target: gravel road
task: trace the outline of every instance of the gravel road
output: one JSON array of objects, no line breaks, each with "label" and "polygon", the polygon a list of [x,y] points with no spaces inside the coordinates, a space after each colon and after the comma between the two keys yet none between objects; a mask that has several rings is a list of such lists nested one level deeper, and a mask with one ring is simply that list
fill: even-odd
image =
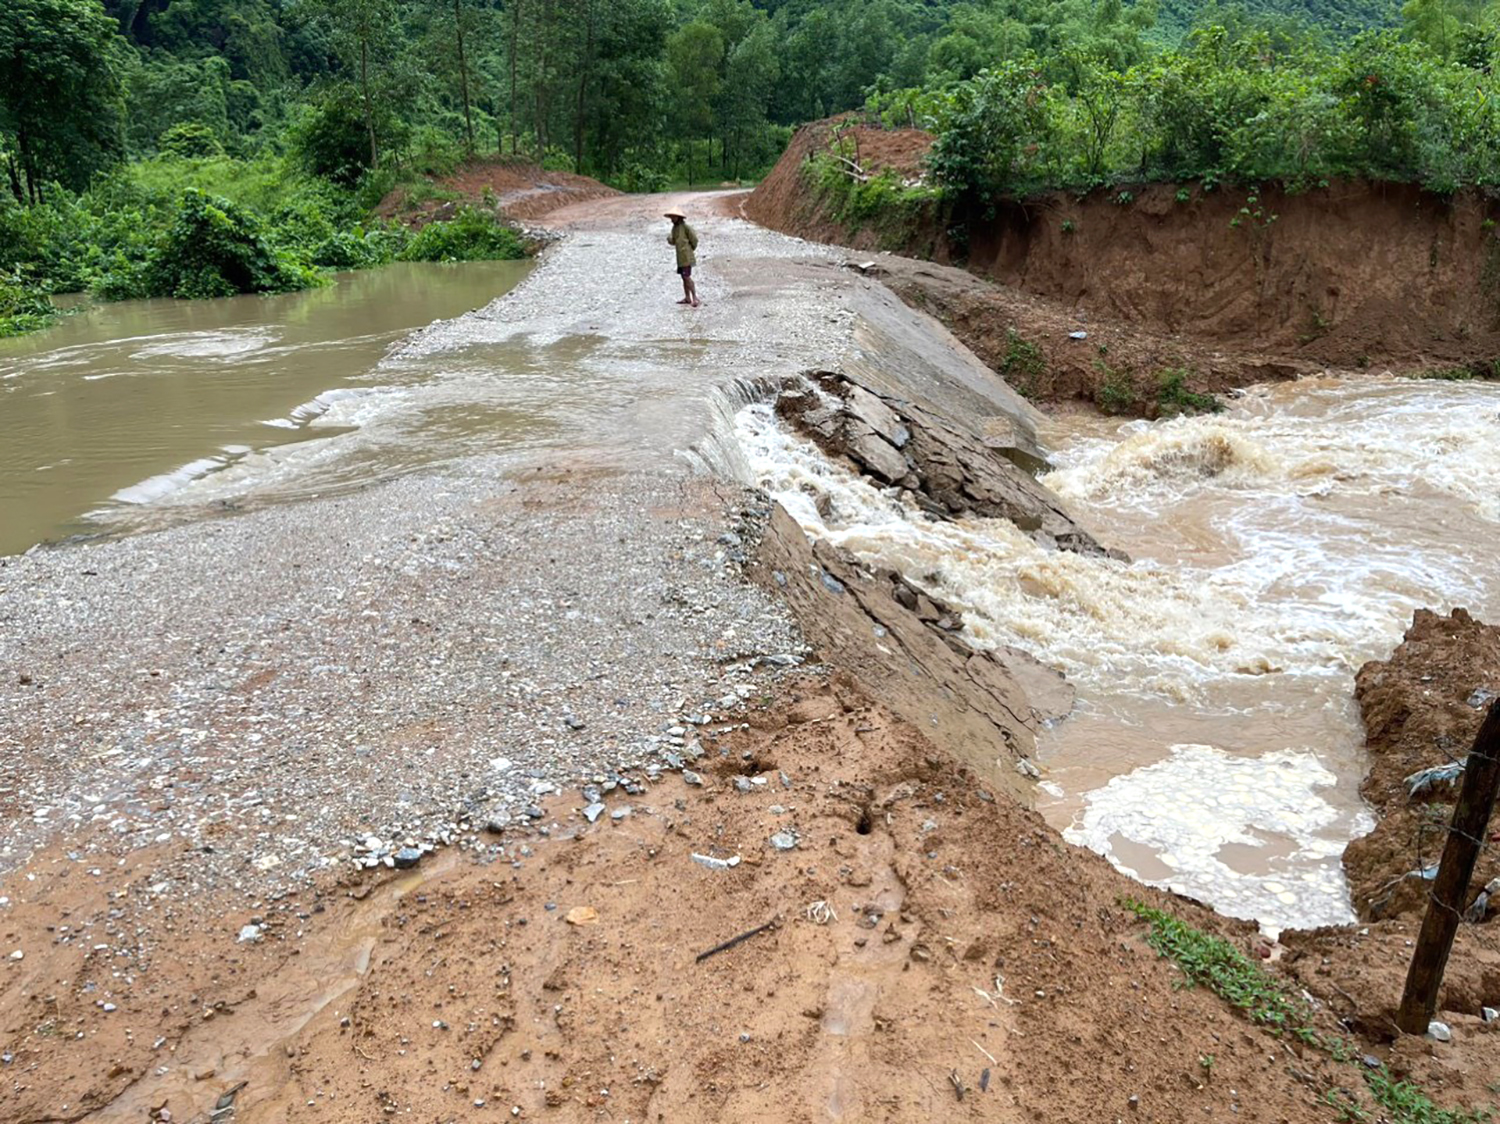
[{"label": "gravel road", "polygon": [[[186,896],[221,890],[272,895],[340,863],[386,861],[402,844],[452,840],[485,847],[485,824],[528,823],[539,799],[570,785],[638,779],[695,743],[696,721],[718,728],[802,649],[786,611],[741,579],[738,561],[762,514],[755,499],[701,470],[715,413],[715,392],[745,377],[773,376],[832,362],[850,345],[849,277],[830,252],[726,217],[722,196],[599,200],[554,216],[563,236],[522,288],[486,308],[417,333],[388,362],[522,337],[580,389],[566,436],[539,456],[478,455],[342,495],[263,505],[229,518],[204,518],[147,534],[0,558],[0,817],[0,873],[21,869],[38,847],[56,842],[87,871],[146,845],[162,848],[160,894]],[[701,310],[679,308],[661,211],[674,202],[690,212],[702,238]]]}]

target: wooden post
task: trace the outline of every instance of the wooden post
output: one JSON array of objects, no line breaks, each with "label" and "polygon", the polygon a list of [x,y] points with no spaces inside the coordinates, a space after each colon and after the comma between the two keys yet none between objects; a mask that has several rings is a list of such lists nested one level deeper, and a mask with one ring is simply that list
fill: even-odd
[{"label": "wooden post", "polygon": [[1468,890],[1500,787],[1500,699],[1490,708],[1467,759],[1458,801],[1455,807],[1442,857],[1409,969],[1397,1020],[1400,1031],[1411,1034],[1424,1034],[1437,1009],[1438,994],[1457,928],[1468,902]]}]

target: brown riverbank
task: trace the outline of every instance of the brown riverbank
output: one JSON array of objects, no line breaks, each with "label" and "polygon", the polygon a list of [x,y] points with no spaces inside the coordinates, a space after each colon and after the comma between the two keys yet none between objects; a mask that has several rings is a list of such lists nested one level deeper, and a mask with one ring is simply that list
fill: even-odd
[{"label": "brown riverbank", "polygon": [[[903,298],[934,313],[995,369],[1040,401],[1086,400],[1113,412],[1153,415],[1176,406],[1161,390],[1174,374],[1185,390],[1213,392],[1322,369],[1472,368],[1487,375],[1500,346],[1494,274],[1500,255],[1491,202],[1473,193],[1443,198],[1404,184],[1341,182],[1303,193],[1193,184],[1147,184],[1002,201],[990,215],[966,221],[937,199],[911,213],[856,221],[840,214],[836,201],[820,194],[805,169],[831,143],[833,122],[816,122],[800,130],[780,162],[744,203],[745,215],[773,229],[851,247],[890,271]],[[923,178],[928,133],[844,125],[841,132],[871,175],[888,168],[909,181]],[[882,251],[926,259],[931,268],[881,257]]]}]

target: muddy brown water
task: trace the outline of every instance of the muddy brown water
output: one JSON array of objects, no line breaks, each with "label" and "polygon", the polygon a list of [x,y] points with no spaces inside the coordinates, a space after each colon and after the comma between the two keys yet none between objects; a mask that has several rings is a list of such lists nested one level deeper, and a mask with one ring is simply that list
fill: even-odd
[{"label": "muddy brown water", "polygon": [[1072,416],[1050,418],[1044,436],[1058,468],[1043,478],[1099,539],[1131,555],[1131,564],[1044,549],[1004,520],[932,523],[829,462],[810,446],[748,411],[742,434],[757,476],[810,532],[907,575],[964,611],[965,632],[981,645],[1014,646],[1065,672],[1077,689],[1077,708],[1038,737],[1039,808],[1054,826],[1140,879],[1176,888],[1273,929],[1352,920],[1340,859],[1345,842],[1373,826],[1358,790],[1365,767],[1352,675],[1365,660],[1387,657],[1417,608],[1466,607],[1483,619],[1500,619],[1500,570],[1492,557],[1500,511],[1500,386],[1351,375],[1254,388],[1222,415],[1148,423]]},{"label": "muddy brown water", "polygon": [[[463,372],[453,359],[381,366],[388,348],[415,329],[486,304],[516,286],[532,268],[529,261],[400,265],[338,276],[328,287],[296,294],[203,301],[150,300],[106,304],[72,315],[47,332],[0,342],[0,554],[19,552],[40,541],[136,525],[159,516],[161,504],[197,481],[251,463],[272,472],[292,449],[363,425],[372,407],[418,388],[429,390]],[[485,404],[482,395],[455,395],[420,422],[410,440],[368,450],[318,478],[318,488],[369,479],[499,437],[524,441],[543,421]],[[482,362],[504,367],[505,355],[488,355]]]}]

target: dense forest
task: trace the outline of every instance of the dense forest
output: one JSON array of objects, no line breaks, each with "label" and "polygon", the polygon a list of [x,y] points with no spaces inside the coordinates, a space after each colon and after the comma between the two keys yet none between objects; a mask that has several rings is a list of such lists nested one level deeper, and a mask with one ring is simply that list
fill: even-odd
[{"label": "dense forest", "polygon": [[1365,174],[1420,179],[1442,189],[1493,181],[1491,70],[1496,24],[1489,6],[1468,0],[1260,0],[1228,5],[1181,0],[417,0],[6,0],[0,29],[0,332],[46,321],[49,292],[90,290],[103,297],[273,291],[319,283],[323,271],[405,258],[457,258],[520,253],[520,242],[484,208],[463,208],[448,229],[413,233],[372,220],[373,205],[395,185],[450,171],[466,159],[512,157],[596,176],[627,191],[757,177],[777,157],[795,124],[861,106],[938,132],[934,185],[975,199],[1006,191],[1138,177],[1250,179]]}]

